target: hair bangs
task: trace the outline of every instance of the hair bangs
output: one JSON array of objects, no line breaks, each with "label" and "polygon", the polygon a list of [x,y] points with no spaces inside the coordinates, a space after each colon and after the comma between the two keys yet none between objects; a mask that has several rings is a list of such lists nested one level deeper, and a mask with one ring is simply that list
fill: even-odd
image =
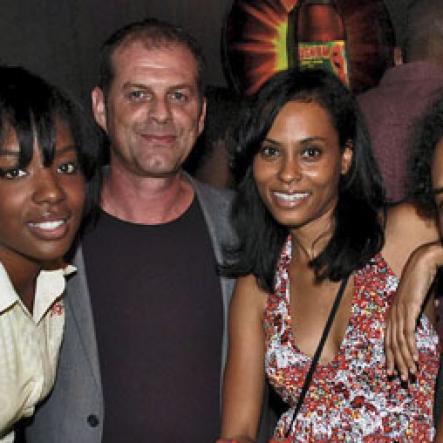
[{"label": "hair bangs", "polygon": [[25,106],[24,101],[16,101],[14,108],[8,101],[8,97],[4,97],[0,104],[1,109],[0,114],[1,123],[0,136],[0,142],[3,148],[8,148],[7,143],[10,143],[10,137],[14,134],[18,147],[18,167],[22,168],[28,165],[31,160],[33,155],[34,137],[34,133],[31,113],[29,108]]}]

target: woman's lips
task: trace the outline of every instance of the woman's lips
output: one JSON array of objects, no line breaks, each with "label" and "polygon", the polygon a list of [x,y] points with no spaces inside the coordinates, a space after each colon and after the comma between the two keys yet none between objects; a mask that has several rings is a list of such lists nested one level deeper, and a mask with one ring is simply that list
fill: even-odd
[{"label": "woman's lips", "polygon": [[56,240],[64,237],[68,230],[67,218],[60,218],[58,219],[44,220],[42,221],[28,222],[27,225],[30,231],[35,235],[41,239],[46,240]]},{"label": "woman's lips", "polygon": [[305,200],[310,196],[309,192],[290,192],[273,191],[272,194],[275,201],[281,206],[289,207],[293,207],[299,204]]}]

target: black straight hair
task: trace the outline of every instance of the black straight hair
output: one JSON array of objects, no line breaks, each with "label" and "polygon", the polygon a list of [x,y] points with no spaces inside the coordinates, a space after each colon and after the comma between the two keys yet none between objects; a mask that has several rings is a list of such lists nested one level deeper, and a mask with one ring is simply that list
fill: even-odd
[{"label": "black straight hair", "polygon": [[91,120],[86,117],[85,112],[78,103],[61,90],[23,68],[12,66],[0,66],[0,144],[4,143],[11,130],[15,132],[19,146],[18,167],[22,168],[27,166],[32,159],[35,140],[42,154],[44,165],[49,166],[54,159],[57,124],[64,123],[69,129],[73,138],[80,168],[86,179],[88,188],[84,213],[84,219],[92,216],[98,205],[101,179],[97,165],[100,157],[100,146],[98,140],[98,133]]},{"label": "black straight hair", "polygon": [[352,161],[348,172],[340,178],[338,189],[338,202],[334,212],[335,223],[332,237],[325,248],[310,264],[315,271],[318,280],[327,279],[338,281],[364,265],[383,246],[384,238],[380,212],[384,205],[384,193],[381,177],[370,148],[369,138],[353,94],[333,75],[323,70],[288,70],[277,74],[269,80],[251,100],[236,133],[236,145],[233,155],[233,172],[238,192],[233,204],[232,221],[238,239],[236,244],[227,246],[228,259],[223,272],[234,277],[253,273],[261,287],[269,292],[273,291],[275,270],[283,244],[290,230],[276,221],[267,209],[259,196],[253,176],[252,164],[255,156],[259,150],[278,113],[286,103],[293,101],[318,104],[326,110],[337,133],[341,149],[348,145],[353,151]]}]

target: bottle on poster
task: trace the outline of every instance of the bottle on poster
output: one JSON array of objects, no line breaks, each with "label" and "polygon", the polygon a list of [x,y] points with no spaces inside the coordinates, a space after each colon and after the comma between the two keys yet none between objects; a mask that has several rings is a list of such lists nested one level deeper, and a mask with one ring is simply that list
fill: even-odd
[{"label": "bottle on poster", "polygon": [[343,19],[338,10],[333,0],[305,0],[300,3],[295,19],[297,20],[297,39],[298,63],[301,69],[310,68],[321,68],[332,72],[339,77],[342,82],[349,86],[349,74],[347,53],[346,46],[346,34]]}]

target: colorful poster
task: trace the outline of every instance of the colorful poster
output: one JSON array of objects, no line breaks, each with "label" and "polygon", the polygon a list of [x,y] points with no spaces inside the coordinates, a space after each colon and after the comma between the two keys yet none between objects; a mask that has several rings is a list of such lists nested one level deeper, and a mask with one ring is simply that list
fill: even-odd
[{"label": "colorful poster", "polygon": [[393,62],[394,34],[387,10],[381,0],[361,2],[357,0],[338,0],[334,1],[320,0],[234,0],[224,26],[223,35],[223,64],[228,81],[237,91],[248,94],[253,93],[268,79],[275,73],[293,66],[298,66],[302,68],[321,67],[332,71],[355,92],[360,92],[376,84],[387,67],[391,66]]}]

